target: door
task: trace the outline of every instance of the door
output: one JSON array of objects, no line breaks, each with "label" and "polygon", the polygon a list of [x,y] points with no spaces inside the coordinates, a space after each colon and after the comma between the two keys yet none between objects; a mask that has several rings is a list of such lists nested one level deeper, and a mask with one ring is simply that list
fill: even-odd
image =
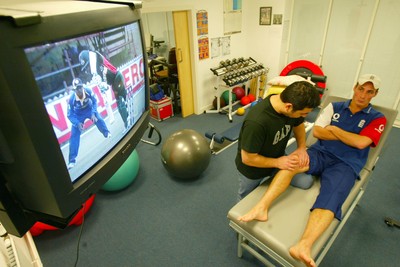
[{"label": "door", "polygon": [[188,11],[174,11],[173,14],[174,27],[176,50],[179,84],[179,88],[181,105],[182,115],[183,118],[188,116],[194,113],[194,106],[193,89],[192,76],[190,43],[189,40],[190,40],[188,24]]}]

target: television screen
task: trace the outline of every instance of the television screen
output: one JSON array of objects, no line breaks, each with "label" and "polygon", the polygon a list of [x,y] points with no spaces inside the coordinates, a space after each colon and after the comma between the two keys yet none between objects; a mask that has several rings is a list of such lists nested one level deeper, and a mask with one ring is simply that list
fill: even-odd
[{"label": "television screen", "polygon": [[72,182],[76,182],[81,177],[114,148],[130,129],[135,125],[146,110],[146,102],[144,58],[139,21],[106,30],[62,40],[53,41],[25,48],[24,50],[43,100],[44,105],[56,137]]},{"label": "television screen", "polygon": [[0,117],[0,220],[10,234],[22,236],[37,220],[61,228],[65,227],[88,199],[95,194],[118,170],[132,153],[148,127],[150,115],[147,61],[140,10],[141,1],[128,1],[119,3],[87,1],[8,1],[0,0],[2,8],[0,19]]}]

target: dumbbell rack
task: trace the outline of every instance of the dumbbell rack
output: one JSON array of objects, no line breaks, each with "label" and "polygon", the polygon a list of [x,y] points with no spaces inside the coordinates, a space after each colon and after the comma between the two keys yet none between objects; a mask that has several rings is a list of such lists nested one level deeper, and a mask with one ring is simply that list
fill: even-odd
[{"label": "dumbbell rack", "polygon": [[[232,122],[232,115],[236,114],[237,111],[233,111],[232,107],[241,101],[237,101],[233,103],[231,90],[236,86],[242,84],[266,74],[270,70],[264,67],[262,63],[257,63],[254,59],[250,57],[246,59],[242,57],[239,58],[227,59],[226,61],[221,61],[219,66],[214,68],[210,69],[217,78],[217,87],[213,87],[216,90],[217,106],[216,110],[206,110],[205,113],[219,113],[223,112],[227,113],[230,122]],[[225,107],[221,107],[220,102],[220,96],[219,89],[221,88],[225,90],[229,90],[229,102]],[[257,89],[256,95],[256,99],[258,99],[259,94]],[[250,103],[242,108],[247,108],[252,104]],[[247,95],[247,88],[244,93]]]}]

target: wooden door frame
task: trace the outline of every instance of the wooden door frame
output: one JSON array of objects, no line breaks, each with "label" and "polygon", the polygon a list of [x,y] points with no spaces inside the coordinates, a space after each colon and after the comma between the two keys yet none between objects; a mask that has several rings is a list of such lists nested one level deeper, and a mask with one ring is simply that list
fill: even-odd
[{"label": "wooden door frame", "polygon": [[[192,49],[192,45],[190,35],[190,11],[186,10],[179,11],[173,11],[172,14],[174,25],[174,31],[176,51],[177,62],[178,66],[179,86],[182,113],[182,117],[186,117],[194,113],[194,99],[193,80]],[[182,21],[186,21],[186,23],[182,23]],[[180,21],[177,24],[176,21]]]}]

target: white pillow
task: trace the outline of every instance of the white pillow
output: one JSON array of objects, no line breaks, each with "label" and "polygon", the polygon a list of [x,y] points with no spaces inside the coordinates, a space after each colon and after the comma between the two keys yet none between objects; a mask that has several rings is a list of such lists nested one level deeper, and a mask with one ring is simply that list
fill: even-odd
[{"label": "white pillow", "polygon": [[288,86],[293,83],[299,81],[307,81],[313,85],[316,85],[313,82],[298,75],[290,75],[286,76],[278,76],[274,78],[267,82],[268,85],[277,86]]}]

